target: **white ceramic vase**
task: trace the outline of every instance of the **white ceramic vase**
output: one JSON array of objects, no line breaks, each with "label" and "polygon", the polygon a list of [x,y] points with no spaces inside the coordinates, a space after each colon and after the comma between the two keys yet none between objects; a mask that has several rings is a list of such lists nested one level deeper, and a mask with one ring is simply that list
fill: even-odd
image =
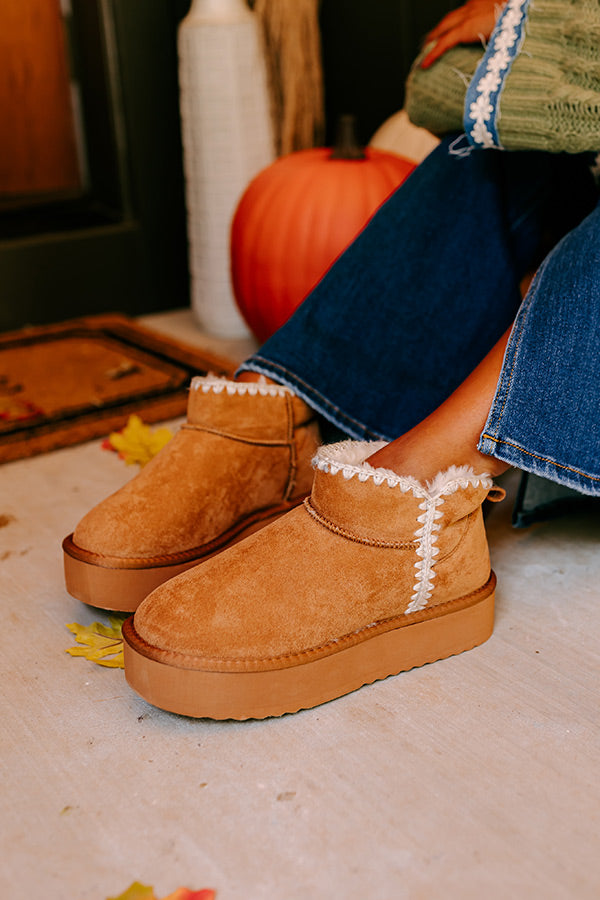
[{"label": "white ceramic vase", "polygon": [[248,336],[249,331],[238,310],[233,294],[230,271],[230,226],[238,201],[251,179],[274,159],[274,140],[269,108],[266,68],[258,27],[254,15],[244,0],[193,0],[189,13],[180,24],[178,38],[180,94],[191,284],[191,305],[199,324],[208,332],[218,337],[233,338]]}]

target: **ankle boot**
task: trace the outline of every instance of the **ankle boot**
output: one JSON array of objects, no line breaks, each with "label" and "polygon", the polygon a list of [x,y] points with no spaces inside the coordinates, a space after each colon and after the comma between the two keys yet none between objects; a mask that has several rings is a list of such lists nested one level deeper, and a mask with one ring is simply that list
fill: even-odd
[{"label": "ankle boot", "polygon": [[484,498],[501,499],[503,494],[487,475],[477,475],[468,467],[453,467],[425,485],[363,461],[383,444],[350,441],[320,448],[315,460],[316,472],[310,498],[276,522],[207,563],[168,582],[150,595],[124,626],[126,677],[132,687],[153,705],[184,715],[220,719],[263,718],[318,705],[373,681],[469,649],[486,640],[492,632],[495,577],[491,569],[481,510]]},{"label": "ankle boot", "polygon": [[320,440],[314,412],[286,387],[268,384],[232,382],[211,376],[193,378],[189,396],[187,422],[165,448],[132,480],[89,512],[63,543],[67,591],[85,603],[111,610],[133,611],[147,594],[165,581],[217,553],[298,505],[310,490],[312,479],[311,460]]}]

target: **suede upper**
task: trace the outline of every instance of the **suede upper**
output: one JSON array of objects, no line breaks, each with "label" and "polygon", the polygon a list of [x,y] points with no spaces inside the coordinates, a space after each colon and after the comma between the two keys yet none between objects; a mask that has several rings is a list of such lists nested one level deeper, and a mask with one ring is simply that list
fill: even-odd
[{"label": "suede upper", "polygon": [[[459,475],[434,495],[412,480],[387,479],[366,465],[358,475],[319,465],[318,459],[311,499],[259,533],[156,589],[138,608],[134,622],[135,631],[157,658],[178,657],[190,668],[212,668],[223,671],[285,664],[285,660],[321,648],[332,647],[347,635],[359,635],[391,618],[408,623],[411,614],[428,615],[427,610],[465,597],[483,588],[490,577],[490,564],[480,505],[492,487],[490,479]],[[319,450],[320,460],[327,459],[328,447]]]},{"label": "suede upper", "polygon": [[175,555],[201,546],[213,540],[246,516],[303,495],[309,491],[312,478],[310,460],[318,445],[318,427],[308,406],[283,387],[259,391],[215,379],[198,379],[193,382],[188,405],[188,422],[160,453],[128,483],[89,512],[75,528],[73,540],[77,547],[100,556],[142,561]]}]

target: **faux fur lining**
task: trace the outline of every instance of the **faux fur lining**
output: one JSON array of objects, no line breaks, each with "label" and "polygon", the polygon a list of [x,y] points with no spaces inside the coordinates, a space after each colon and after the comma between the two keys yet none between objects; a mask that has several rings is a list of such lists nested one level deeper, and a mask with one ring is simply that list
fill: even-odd
[{"label": "faux fur lining", "polygon": [[218,394],[225,391],[230,395],[273,396],[281,397],[294,394],[291,390],[285,386],[268,383],[263,375],[258,382],[241,382],[229,380],[209,372],[206,376],[197,376],[192,379],[190,386],[190,390],[206,393],[213,392]]},{"label": "faux fur lining", "polygon": [[326,445],[319,448],[313,460],[314,467],[324,472],[334,475],[341,473],[346,479],[354,477],[363,482],[371,480],[377,485],[386,485],[392,488],[398,488],[403,492],[411,491],[416,498],[431,500],[454,493],[456,490],[470,486],[493,488],[493,481],[487,473],[477,475],[470,466],[452,466],[447,470],[439,473],[424,485],[412,476],[401,476],[384,467],[374,467],[365,459],[386,446],[386,442],[376,441],[348,441]]}]

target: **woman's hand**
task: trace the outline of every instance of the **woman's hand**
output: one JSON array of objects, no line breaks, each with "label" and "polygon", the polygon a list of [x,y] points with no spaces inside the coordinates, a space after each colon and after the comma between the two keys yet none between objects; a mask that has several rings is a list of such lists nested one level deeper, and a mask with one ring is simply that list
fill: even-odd
[{"label": "woman's hand", "polygon": [[424,45],[434,44],[421,63],[421,68],[426,69],[449,49],[461,43],[476,43],[489,39],[495,25],[498,15],[504,4],[495,0],[469,0],[464,5],[446,15],[441,21],[425,38]]}]

